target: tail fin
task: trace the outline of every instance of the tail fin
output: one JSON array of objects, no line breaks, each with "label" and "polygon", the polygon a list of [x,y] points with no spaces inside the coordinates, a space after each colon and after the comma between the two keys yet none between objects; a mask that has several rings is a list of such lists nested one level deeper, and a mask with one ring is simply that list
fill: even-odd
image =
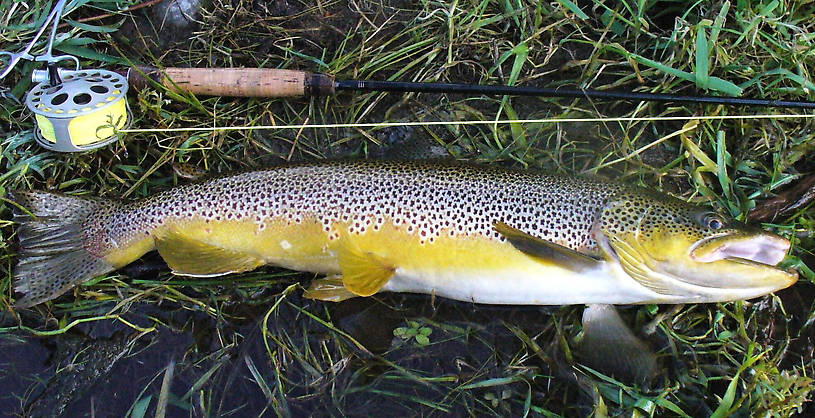
[{"label": "tail fin", "polygon": [[26,295],[14,304],[22,309],[57,297],[78,284],[99,275],[112,271],[114,267],[103,259],[89,252],[85,247],[85,222],[98,209],[110,207],[112,203],[101,199],[69,196],[44,192],[28,191],[30,192],[9,192],[8,197],[26,210],[14,206],[14,221],[19,224],[18,233],[21,248],[18,257],[18,263],[14,271],[15,283],[15,290]]}]

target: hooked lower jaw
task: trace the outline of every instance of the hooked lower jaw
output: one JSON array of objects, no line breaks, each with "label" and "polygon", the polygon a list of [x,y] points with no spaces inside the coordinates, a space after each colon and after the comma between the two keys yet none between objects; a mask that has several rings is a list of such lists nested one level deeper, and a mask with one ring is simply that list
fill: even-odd
[{"label": "hooked lower jaw", "polygon": [[779,291],[787,288],[798,282],[798,272],[793,270],[776,269],[777,273],[771,277],[766,277],[763,281],[763,286],[758,286],[739,289],[733,289],[733,293],[738,296],[731,299],[732,300],[737,300],[750,299],[763,296],[767,294]]},{"label": "hooked lower jaw", "polygon": [[602,234],[596,237],[597,243],[609,259],[621,264],[626,273],[660,295],[652,302],[685,303],[701,303],[724,302],[756,298],[791,286],[799,279],[797,271],[775,267],[785,258],[790,246],[789,241],[779,236],[768,233],[753,233],[749,236],[720,235],[701,240],[691,247],[687,253],[669,257],[653,258],[639,246],[629,244],[631,250],[640,249],[638,257],[644,259],[634,268],[625,263],[609,238]]},{"label": "hooked lower jaw", "polygon": [[787,288],[787,287],[791,286],[798,281],[799,275],[797,271],[793,269],[784,269],[763,264],[761,266],[774,268],[773,274],[768,274],[765,280],[766,288],[771,289],[767,293]]},{"label": "hooked lower jaw", "polygon": [[660,273],[673,278],[670,288],[673,294],[685,296],[684,301],[696,303],[723,302],[751,299],[784,289],[796,283],[798,279],[797,271],[784,269],[748,260],[734,258],[701,264],[706,266],[697,271],[672,268],[658,269]]},{"label": "hooked lower jaw", "polygon": [[[755,297],[789,287],[798,280],[798,272],[793,269],[784,269],[776,267],[786,256],[791,246],[790,241],[780,236],[766,232],[761,234],[743,237],[727,235],[709,238],[696,244],[690,251],[690,257],[696,261],[704,263],[730,263],[730,265],[743,267],[742,274],[737,274],[745,283],[740,290],[750,294],[745,294],[745,298]],[[747,279],[750,270],[765,271],[751,280]]]},{"label": "hooked lower jaw", "polygon": [[[785,269],[752,260],[734,257],[729,257],[708,263],[704,263],[700,266],[705,270],[712,269],[704,274],[685,276],[685,282],[696,286],[701,286],[708,289],[717,289],[721,292],[732,295],[725,300],[718,301],[749,299],[787,288],[798,281],[798,272],[793,269]],[[691,276],[698,280],[690,279]]]},{"label": "hooked lower jaw", "polygon": [[767,232],[759,235],[743,236],[722,235],[701,240],[689,250],[689,258],[693,261],[689,264],[660,263],[656,270],[677,279],[676,287],[696,296],[691,298],[706,302],[722,302],[749,299],[765,295],[792,286],[798,279],[798,272],[793,269],[786,269],[775,267],[785,258],[791,243],[782,237]]}]

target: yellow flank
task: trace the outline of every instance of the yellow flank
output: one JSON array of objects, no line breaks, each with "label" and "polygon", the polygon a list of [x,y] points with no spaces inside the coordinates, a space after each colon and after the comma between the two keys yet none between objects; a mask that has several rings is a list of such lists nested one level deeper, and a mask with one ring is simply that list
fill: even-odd
[{"label": "yellow flank", "polygon": [[481,236],[459,236],[452,237],[445,231],[433,241],[424,243],[415,235],[410,234],[387,221],[379,231],[369,231],[360,235],[349,234],[349,238],[361,249],[369,251],[390,262],[396,267],[408,271],[439,270],[443,271],[458,270],[476,270],[480,271],[501,270],[513,267],[520,261],[535,261],[530,257],[526,256],[507,243]]},{"label": "yellow flank", "polygon": [[[545,262],[521,253],[508,243],[481,236],[453,236],[447,231],[432,241],[423,242],[416,233],[411,233],[387,220],[379,229],[369,228],[365,233],[351,233],[347,223],[335,223],[328,233],[316,219],[307,217],[299,223],[281,219],[267,220],[263,227],[252,221],[206,221],[199,218],[170,220],[152,232],[151,236],[132,243],[127,243],[106,257],[107,261],[118,267],[133,261],[156,246],[175,273],[196,275],[219,274],[250,270],[258,265],[251,265],[251,259],[263,260],[259,264],[269,264],[297,270],[328,274],[349,273],[342,271],[339,259],[345,250],[351,250],[361,257],[370,257],[372,262],[400,271],[418,273],[441,273],[516,269],[530,263],[536,264]],[[211,252],[213,248],[222,250],[225,257],[219,257]],[[231,258],[238,265],[229,266]]]}]

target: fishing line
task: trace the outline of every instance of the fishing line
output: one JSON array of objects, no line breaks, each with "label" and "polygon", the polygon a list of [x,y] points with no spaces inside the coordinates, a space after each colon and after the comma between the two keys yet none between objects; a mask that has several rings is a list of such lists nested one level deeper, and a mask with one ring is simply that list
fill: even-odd
[{"label": "fishing line", "polygon": [[139,128],[119,129],[118,133],[149,133],[172,132],[208,132],[246,130],[272,130],[346,128],[378,128],[413,126],[440,126],[455,125],[459,126],[476,125],[491,125],[543,123],[573,123],[596,122],[641,122],[703,120],[733,120],[756,119],[804,119],[815,118],[815,114],[760,114],[758,115],[701,115],[679,116],[633,117],[624,117],[564,118],[517,119],[501,120],[424,121],[384,122],[317,124],[265,125],[239,126],[225,126],[166,128]]}]

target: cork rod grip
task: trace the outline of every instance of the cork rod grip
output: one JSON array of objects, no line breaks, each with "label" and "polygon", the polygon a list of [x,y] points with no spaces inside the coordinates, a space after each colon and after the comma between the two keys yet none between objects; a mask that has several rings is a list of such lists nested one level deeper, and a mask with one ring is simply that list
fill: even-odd
[{"label": "cork rod grip", "polygon": [[145,75],[169,89],[199,95],[243,97],[297,97],[317,95],[329,95],[334,93],[334,78],[328,75],[296,70],[249,68],[170,68],[159,69],[140,67],[129,71],[128,80],[134,87],[139,88],[149,85]]}]

